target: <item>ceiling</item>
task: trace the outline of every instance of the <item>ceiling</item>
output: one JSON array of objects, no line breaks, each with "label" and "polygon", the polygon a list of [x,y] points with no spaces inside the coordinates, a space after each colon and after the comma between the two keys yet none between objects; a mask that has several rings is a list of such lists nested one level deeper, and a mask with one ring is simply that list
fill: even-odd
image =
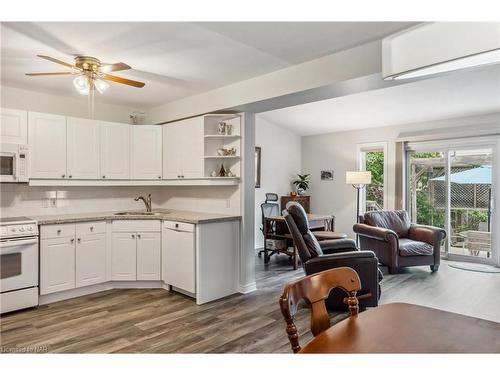
[{"label": "ceiling", "polygon": [[25,72],[51,72],[64,71],[63,67],[35,56],[39,54],[47,55],[69,62],[78,54],[97,57],[104,63],[125,62],[134,68],[116,75],[145,82],[145,88],[140,89],[114,84],[99,100],[124,105],[140,107],[145,109],[274,71],[377,39],[413,25],[407,22],[290,22],[286,23],[242,22],[187,23],[183,22],[145,22],[59,23],[51,22],[29,23],[1,23],[1,83],[9,86],[78,97],[69,77],[26,77]]},{"label": "ceiling", "polygon": [[500,64],[488,67],[459,72],[393,87],[370,91],[261,113],[257,115],[303,136],[333,132],[422,122],[496,112],[500,112]]}]

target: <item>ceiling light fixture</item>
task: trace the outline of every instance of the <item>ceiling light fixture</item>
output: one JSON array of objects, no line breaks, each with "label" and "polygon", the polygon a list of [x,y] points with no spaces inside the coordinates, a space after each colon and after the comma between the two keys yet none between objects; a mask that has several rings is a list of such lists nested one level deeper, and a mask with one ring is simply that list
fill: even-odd
[{"label": "ceiling light fixture", "polygon": [[382,69],[384,80],[409,79],[464,69],[500,63],[500,23],[490,22],[475,23],[471,22],[438,22],[418,25],[385,38],[382,43]]},{"label": "ceiling light fixture", "polygon": [[73,80],[73,84],[76,89],[80,94],[85,95],[89,95],[90,89],[89,80],[87,76],[83,74],[78,76]]}]

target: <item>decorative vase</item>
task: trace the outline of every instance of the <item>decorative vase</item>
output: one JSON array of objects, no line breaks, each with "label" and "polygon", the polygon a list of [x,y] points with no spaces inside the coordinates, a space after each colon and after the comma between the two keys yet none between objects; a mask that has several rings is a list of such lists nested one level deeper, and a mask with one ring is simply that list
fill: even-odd
[{"label": "decorative vase", "polygon": [[305,190],[301,188],[297,188],[297,194],[301,196],[305,194]]},{"label": "decorative vase", "polygon": [[225,177],[226,175],[226,171],[223,164],[221,164],[221,167],[219,173],[219,177]]}]

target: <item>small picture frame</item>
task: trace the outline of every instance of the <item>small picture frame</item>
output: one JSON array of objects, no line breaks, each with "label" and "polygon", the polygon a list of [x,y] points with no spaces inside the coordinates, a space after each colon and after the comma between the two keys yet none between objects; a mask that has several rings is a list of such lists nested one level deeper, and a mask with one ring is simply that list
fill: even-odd
[{"label": "small picture frame", "polygon": [[255,188],[260,188],[261,186],[261,147],[255,147]]},{"label": "small picture frame", "polygon": [[323,170],[320,172],[321,178],[321,180],[326,181],[332,181],[334,178],[334,171],[332,170]]}]

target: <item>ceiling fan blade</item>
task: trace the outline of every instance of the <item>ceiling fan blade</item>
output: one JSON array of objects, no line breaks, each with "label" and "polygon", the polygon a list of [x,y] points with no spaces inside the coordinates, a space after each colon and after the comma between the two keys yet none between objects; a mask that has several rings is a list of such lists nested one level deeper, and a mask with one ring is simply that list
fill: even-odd
[{"label": "ceiling fan blade", "polygon": [[117,71],[121,71],[130,69],[132,68],[128,65],[120,62],[120,63],[111,64],[107,65],[103,65],[99,68],[100,72],[105,73],[107,73]]},{"label": "ceiling fan blade", "polygon": [[127,79],[125,78],[120,77],[107,74],[104,74],[102,78],[106,80],[107,80],[136,87],[141,88],[145,86],[145,83]]},{"label": "ceiling fan blade", "polygon": [[53,72],[51,73],[25,73],[25,75],[30,76],[49,76],[66,75],[72,75],[76,73],[70,72]]},{"label": "ceiling fan blade", "polygon": [[63,65],[67,67],[80,70],[79,68],[73,65],[62,61],[51,57],[50,56],[40,55],[36,55],[39,57],[47,60],[53,62]]}]

